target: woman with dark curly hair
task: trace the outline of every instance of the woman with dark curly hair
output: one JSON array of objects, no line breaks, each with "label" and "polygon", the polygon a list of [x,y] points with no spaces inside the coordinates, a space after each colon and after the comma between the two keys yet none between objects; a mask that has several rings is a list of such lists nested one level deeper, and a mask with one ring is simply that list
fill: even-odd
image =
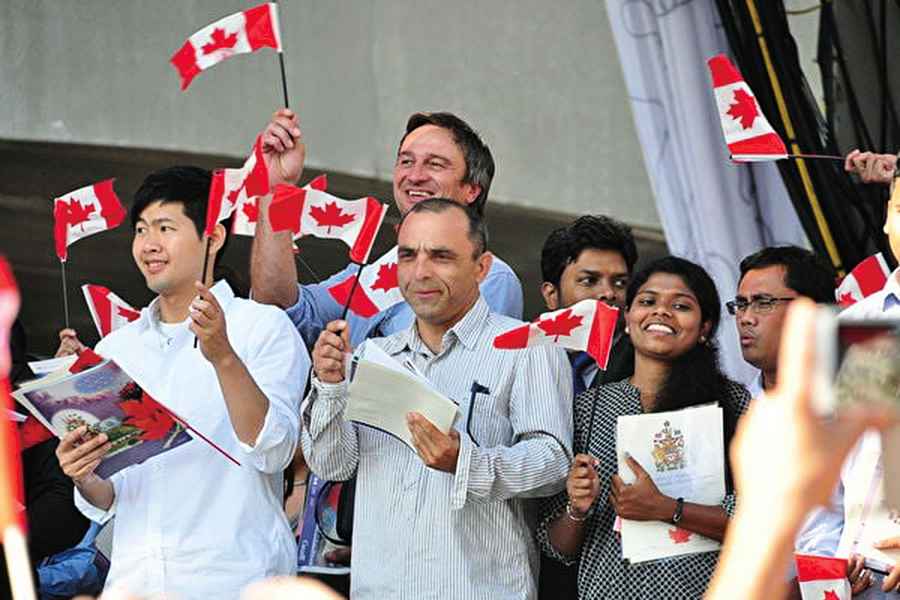
[{"label": "woman with dark curly hair", "polygon": [[620,538],[613,528],[616,516],[633,520],[677,522],[679,527],[721,541],[735,500],[726,456],[726,496],[721,505],[712,506],[696,504],[665,496],[633,460],[630,464],[638,476],[633,484],[627,485],[617,476],[616,425],[618,416],[670,411],[711,403],[722,406],[726,450],[733,435],[738,417],[746,410],[750,397],[744,387],[730,380],[720,371],[714,337],[721,315],[720,300],[712,278],[699,266],[682,258],[668,257],[655,261],[633,278],[626,295],[626,329],[635,348],[635,374],[629,379],[587,390],[575,398],[575,457],[568,476],[566,490],[549,501],[537,531],[543,552],[568,564],[580,561],[578,580],[579,598],[627,598],[682,599],[702,597],[715,568],[719,552],[699,553],[635,564],[622,560]]}]

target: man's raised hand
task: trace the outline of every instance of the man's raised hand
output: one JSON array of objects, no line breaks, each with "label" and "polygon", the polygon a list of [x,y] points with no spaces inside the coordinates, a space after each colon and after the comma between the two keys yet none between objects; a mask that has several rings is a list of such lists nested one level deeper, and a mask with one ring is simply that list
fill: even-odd
[{"label": "man's raised hand", "polygon": [[270,186],[274,188],[277,184],[287,184],[296,185],[302,175],[305,159],[305,149],[297,115],[288,108],[278,110],[274,113],[270,122],[261,134],[263,155],[269,175]]},{"label": "man's raised hand", "polygon": [[325,383],[338,383],[344,380],[345,366],[345,354],[351,352],[349,325],[346,321],[336,320],[329,323],[320,335],[314,346],[312,355],[314,372],[319,380]]}]

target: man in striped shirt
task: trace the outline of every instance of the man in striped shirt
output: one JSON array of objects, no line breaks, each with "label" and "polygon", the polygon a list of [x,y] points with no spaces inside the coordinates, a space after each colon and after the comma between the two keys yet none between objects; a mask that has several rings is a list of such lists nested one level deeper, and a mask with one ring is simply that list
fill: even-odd
[{"label": "man in striped shirt", "polygon": [[511,351],[493,350],[492,338],[521,322],[490,311],[478,288],[490,269],[492,257],[486,250],[486,231],[477,211],[440,197],[415,204],[404,217],[398,233],[398,277],[403,296],[416,314],[413,325],[388,337],[372,341],[400,362],[409,361],[441,392],[459,404],[460,417],[447,435],[417,413],[408,414],[408,425],[418,452],[382,431],[344,421],[348,383],[344,380],[345,352],[350,350],[348,325],[342,321],[331,321],[314,346],[314,383],[302,413],[302,448],[313,471],[324,478],[341,481],[357,474],[351,596],[355,598],[535,598],[538,558],[531,527],[533,508],[528,499],[550,495],[561,489],[572,457],[572,376],[563,350],[548,346]]}]

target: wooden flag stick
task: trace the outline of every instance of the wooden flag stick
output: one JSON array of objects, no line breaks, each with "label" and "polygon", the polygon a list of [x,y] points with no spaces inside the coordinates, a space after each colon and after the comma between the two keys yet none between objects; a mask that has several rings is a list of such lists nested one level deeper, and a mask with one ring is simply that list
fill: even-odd
[{"label": "wooden flag stick", "polygon": [[66,261],[61,261],[62,287],[64,309],[65,325],[67,329],[70,327],[70,323],[68,301],[67,294],[66,271]]},{"label": "wooden flag stick", "polygon": [[[201,281],[205,287],[206,284],[207,274],[208,269],[209,257],[210,242],[210,238],[208,235],[205,250],[205,255],[201,278]],[[195,335],[194,344],[194,348],[198,348],[198,340]]]},{"label": "wooden flag stick", "polygon": [[12,595],[13,600],[35,600],[34,581],[25,536],[21,528],[15,525],[8,525],[3,532],[2,541]]},{"label": "wooden flag stick", "polygon": [[357,272],[356,277],[352,286],[349,294],[348,299],[345,305],[342,313],[341,320],[346,320],[348,313],[355,291],[359,284],[359,280],[363,269],[365,265],[361,263]]}]

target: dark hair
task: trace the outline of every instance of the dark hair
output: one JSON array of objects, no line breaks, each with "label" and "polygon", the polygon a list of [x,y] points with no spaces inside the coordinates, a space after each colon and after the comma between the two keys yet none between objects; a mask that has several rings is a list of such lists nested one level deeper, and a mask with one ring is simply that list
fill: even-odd
[{"label": "dark hair", "polygon": [[[136,192],[130,212],[131,225],[133,229],[146,208],[157,201],[163,204],[176,203],[181,204],[184,214],[193,222],[198,237],[204,236],[209,193],[212,181],[212,172],[196,166],[173,166],[154,171],[146,177]],[[238,277],[234,270],[222,264],[220,259],[227,248],[229,237],[226,232],[223,244],[213,261],[212,267],[214,280],[225,279],[238,296],[247,296],[248,292],[246,284]],[[227,233],[230,229],[231,218],[222,221]]]},{"label": "dark hair", "polygon": [[408,212],[402,216],[398,230],[409,216],[416,213],[428,212],[433,213],[442,213],[452,209],[458,209],[466,216],[468,224],[468,236],[475,248],[472,258],[477,258],[488,249],[488,234],[486,225],[480,214],[472,207],[468,205],[463,205],[448,198],[435,197],[414,204]]},{"label": "dark hair", "polygon": [[668,256],[653,261],[632,278],[626,294],[626,305],[629,310],[642,286],[656,273],[672,274],[679,277],[695,295],[700,308],[702,323],[711,323],[704,343],[699,343],[684,354],[675,359],[663,384],[656,397],[654,412],[665,412],[710,403],[718,403],[723,410],[725,448],[726,452],[726,482],[731,486],[730,471],[728,467],[727,452],[735,430],[738,415],[731,404],[723,401],[728,395],[729,387],[734,385],[720,369],[718,351],[714,339],[721,317],[721,302],[714,281],[702,267],[683,258]]},{"label": "dark hair", "polygon": [[814,253],[800,247],[788,245],[764,248],[744,258],[740,264],[740,282],[746,275],[748,271],[781,265],[785,270],[784,284],[802,296],[808,297],[818,303],[834,303],[835,275],[830,265]]},{"label": "dark hair", "polygon": [[544,243],[541,255],[541,266],[543,281],[559,286],[562,274],[568,264],[577,261],[582,252],[588,249],[611,250],[621,253],[630,275],[637,259],[637,251],[631,228],[619,221],[606,216],[583,215],[567,226],[558,228],[551,232]]},{"label": "dark hair", "polygon": [[441,112],[425,113],[419,112],[411,115],[408,120],[405,133],[398,147],[398,155],[407,136],[414,130],[426,125],[434,125],[449,131],[464,157],[466,169],[462,182],[479,186],[481,190],[472,205],[479,215],[483,216],[490,188],[495,171],[495,164],[490,150],[480,137],[465,121],[450,112]]}]

